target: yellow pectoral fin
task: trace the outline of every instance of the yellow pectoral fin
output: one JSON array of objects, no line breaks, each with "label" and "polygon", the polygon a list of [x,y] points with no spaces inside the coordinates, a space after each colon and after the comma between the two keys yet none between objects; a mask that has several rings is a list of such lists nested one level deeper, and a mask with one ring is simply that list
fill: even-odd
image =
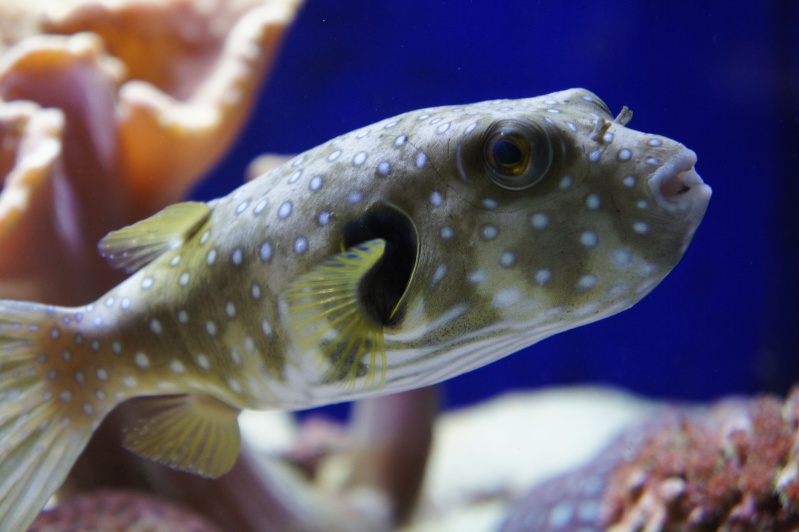
[{"label": "yellow pectoral fin", "polygon": [[[377,264],[384,254],[386,243],[383,239],[375,239],[353,246],[295,280],[283,295],[288,311],[289,324],[295,332],[301,347],[320,352],[324,364],[330,364],[325,376],[325,382],[341,382],[351,385],[360,377],[365,376],[367,386],[383,386],[385,379],[385,351],[382,324],[369,315],[359,295],[359,289],[364,278]],[[374,383],[379,364],[380,383]]]},{"label": "yellow pectoral fin", "polygon": [[123,444],[129,450],[173,468],[212,478],[218,477],[231,469],[235,463],[240,449],[240,435],[237,418],[240,411],[206,395],[179,395],[142,398],[132,401],[128,413],[133,420],[125,429]]},{"label": "yellow pectoral fin", "polygon": [[123,269],[130,274],[141,268],[163,253],[181,245],[191,237],[209,218],[211,210],[205,203],[191,202],[184,202],[169,206],[149,218],[110,233],[103,238],[98,245],[101,254],[113,267]]}]

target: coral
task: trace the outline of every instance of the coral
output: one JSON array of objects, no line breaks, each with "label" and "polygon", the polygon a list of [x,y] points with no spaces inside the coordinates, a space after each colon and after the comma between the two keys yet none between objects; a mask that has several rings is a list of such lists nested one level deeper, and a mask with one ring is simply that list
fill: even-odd
[{"label": "coral", "polygon": [[798,387],[784,404],[774,397],[758,397],[740,408],[727,409],[723,403],[713,408],[704,420],[678,416],[674,423],[655,430],[643,443],[634,456],[616,469],[605,492],[605,520],[612,530],[766,530],[795,530],[799,523],[796,470]]},{"label": "coral", "polygon": [[42,512],[30,528],[28,532],[51,532],[67,530],[137,530],[155,532],[216,532],[220,530],[201,518],[181,508],[144,494],[130,491],[112,491],[106,490],[79,497],[61,504],[56,509]]},{"label": "coral", "polygon": [[142,0],[111,2],[85,0],[66,2],[4,2],[0,9],[3,49],[0,66],[0,167],[4,176],[0,207],[0,293],[2,297],[79,305],[96,297],[119,281],[96,254],[96,242],[108,232],[142,218],[181,198],[230,146],[249,109],[301,0],[248,0],[240,2],[175,0],[158,2]]},{"label": "coral", "polygon": [[665,408],[650,421],[629,430],[585,466],[537,486],[515,504],[502,529],[507,532],[519,530],[608,530],[612,532],[633,531],[744,531],[767,530],[780,531],[797,530],[799,523],[799,392],[797,386],[784,402],[775,397],[763,396],[748,400],[723,400],[707,408]]}]

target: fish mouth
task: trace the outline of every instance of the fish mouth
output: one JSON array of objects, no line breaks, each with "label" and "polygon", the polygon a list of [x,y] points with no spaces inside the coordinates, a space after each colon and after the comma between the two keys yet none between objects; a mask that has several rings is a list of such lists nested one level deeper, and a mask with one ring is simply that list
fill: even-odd
[{"label": "fish mouth", "polygon": [[697,155],[691,150],[684,148],[677,156],[662,166],[649,178],[648,182],[651,192],[659,206],[671,213],[678,213],[687,212],[695,217],[702,217],[712,194],[712,189],[702,179],[696,171],[694,167],[697,161]]}]

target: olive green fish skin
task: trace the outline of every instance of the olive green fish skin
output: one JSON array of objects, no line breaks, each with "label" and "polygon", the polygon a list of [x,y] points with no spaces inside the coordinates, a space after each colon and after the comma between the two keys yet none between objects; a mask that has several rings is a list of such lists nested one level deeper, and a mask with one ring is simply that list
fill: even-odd
[{"label": "olive green fish skin", "polygon": [[[660,136],[639,133],[613,121],[603,103],[585,90],[572,90],[537,98],[414,111],[344,135],[301,155],[212,203],[211,219],[182,246],[156,259],[82,313],[85,321],[102,320],[91,332],[101,351],[84,362],[95,365],[107,358],[108,387],[114,387],[119,398],[141,394],[203,392],[241,408],[297,408],[427,385],[493,361],[545,337],[626,309],[652,290],[679,261],[703,216],[711,192],[692,171],[694,155],[680,144]],[[386,205],[407,217],[418,235],[419,263],[407,289],[401,319],[385,326],[386,368],[384,387],[328,382],[318,354],[297,346],[297,332],[288,326],[280,296],[295,279],[341,251],[346,225]],[[534,124],[549,136],[553,163],[540,181],[523,190],[508,190],[490,180],[483,155],[486,132],[502,119]],[[672,180],[689,178],[691,191],[668,198],[649,182],[659,170]]]},{"label": "olive green fish skin", "polygon": [[580,88],[535,98],[413,111],[349,133],[311,150],[211,203],[179,203],[133,226],[113,232],[101,241],[100,250],[114,266],[136,272],[94,303],[78,308],[51,307],[27,302],[0,301],[0,530],[25,530],[64,478],[106,413],[129,398],[157,395],[131,404],[123,443],[131,450],[175,468],[216,478],[234,465],[241,442],[236,417],[240,409],[295,409],[426,386],[479,367],[552,335],[627,309],[651,291],[680,260],[704,215],[712,192],[694,171],[695,154],[675,141],[626,128],[631,114],[624,110],[615,120],[598,97]]}]

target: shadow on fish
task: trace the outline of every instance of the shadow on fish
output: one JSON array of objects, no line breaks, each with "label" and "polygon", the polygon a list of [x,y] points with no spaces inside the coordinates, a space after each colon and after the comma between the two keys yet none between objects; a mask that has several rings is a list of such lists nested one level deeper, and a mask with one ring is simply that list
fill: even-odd
[{"label": "shadow on fish", "polygon": [[603,318],[630,307],[652,290],[680,260],[705,213],[712,192],[694,170],[696,155],[676,141],[626,128],[632,114],[625,108],[615,120],[604,103],[587,90],[575,89],[534,98],[413,111],[346,134],[300,155],[216,201],[172,205],[148,219],[109,234],[98,245],[104,258],[133,275],[95,302],[76,309],[13,301],[0,301],[0,529],[23,531],[59,486],[102,419],[119,403],[134,398],[123,441],[128,449],[177,469],[215,478],[232,468],[241,445],[237,417],[241,409],[297,409],[428,386],[491,362],[556,333]]}]

